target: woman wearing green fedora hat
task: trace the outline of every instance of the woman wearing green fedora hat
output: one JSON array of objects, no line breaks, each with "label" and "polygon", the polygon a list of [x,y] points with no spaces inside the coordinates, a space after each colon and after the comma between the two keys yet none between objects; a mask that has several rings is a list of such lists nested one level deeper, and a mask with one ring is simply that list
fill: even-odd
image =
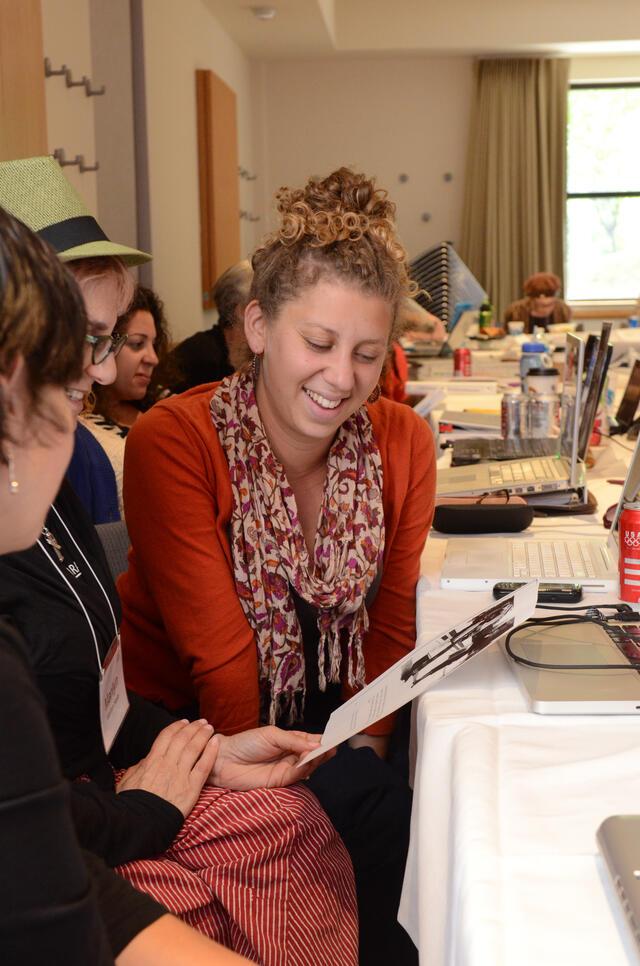
[{"label": "woman wearing green fedora hat", "polygon": [[[0,851],[4,866],[0,882],[0,946],[3,966],[87,966],[112,966],[116,956],[119,966],[137,966],[150,961],[156,966],[179,966],[186,961],[199,966],[230,966],[246,962],[167,915],[164,908],[133,888],[90,853],[82,853],[74,833],[67,785],[64,781],[44,704],[27,663],[28,648],[12,626],[0,617]],[[0,554],[22,552],[38,537],[51,501],[60,483],[72,448],[74,419],[65,386],[80,375],[87,319],[80,293],[53,251],[17,220],[0,209],[0,519]]]},{"label": "woman wearing green fedora hat", "polygon": [[[352,867],[342,843],[311,792],[297,781],[310,775],[311,767],[296,768],[299,758],[318,743],[314,736],[268,727],[229,737],[215,733],[206,720],[182,721],[124,688],[118,629],[120,605],[98,537],[68,485],[64,482],[50,509],[35,546],[0,559],[0,610],[25,637],[30,662],[45,702],[65,776],[72,780],[71,807],[79,843],[104,859],[133,884],[205,934],[253,960],[268,964],[353,964],[357,958],[357,925]],[[108,382],[115,376],[113,326],[130,287],[120,256],[130,262],[149,257],[97,237],[93,220],[67,185],[56,184],[51,158],[0,163],[0,204],[59,248],[78,279],[89,317],[83,368],[64,383],[67,405],[77,414],[93,379]],[[27,466],[17,459],[8,486],[19,494]]]}]

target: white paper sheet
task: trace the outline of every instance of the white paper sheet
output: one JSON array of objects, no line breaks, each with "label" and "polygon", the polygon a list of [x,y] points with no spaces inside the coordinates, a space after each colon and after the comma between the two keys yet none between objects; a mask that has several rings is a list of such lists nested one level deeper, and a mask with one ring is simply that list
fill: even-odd
[{"label": "white paper sheet", "polygon": [[418,646],[332,713],[327,724],[319,747],[305,756],[300,765],[310,761],[368,727],[429,689],[457,668],[471,659],[500,637],[532,616],[537,604],[538,580],[529,582],[511,594],[492,603],[443,633]]}]

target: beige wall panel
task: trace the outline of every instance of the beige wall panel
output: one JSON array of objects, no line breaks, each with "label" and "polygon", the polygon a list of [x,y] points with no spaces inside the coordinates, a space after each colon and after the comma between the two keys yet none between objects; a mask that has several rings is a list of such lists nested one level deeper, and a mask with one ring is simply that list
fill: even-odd
[{"label": "beige wall panel", "polygon": [[[165,302],[169,321],[175,338],[183,338],[198,329],[210,326],[216,320],[215,312],[202,309],[201,280],[196,99],[194,77],[195,69],[213,70],[237,96],[237,109],[239,164],[255,173],[253,145],[250,73],[248,61],[200,0],[144,0],[144,25],[152,246],[154,261],[154,284]],[[241,226],[241,254],[248,254],[254,248],[256,233],[264,224],[242,221]],[[241,209],[255,211],[254,193],[257,182],[241,179],[239,183]]]},{"label": "beige wall panel", "polygon": [[[55,69],[64,64],[72,70],[74,79],[81,79],[85,74],[99,86],[103,81],[94,75],[91,44],[90,8],[88,0],[42,0],[44,51]],[[86,96],[84,87],[67,88],[64,76],[48,77],[45,84],[48,134],[48,152],[52,153],[57,148],[64,148],[68,158],[83,154],[87,164],[92,165],[96,159],[96,147],[94,105],[95,98]],[[76,166],[64,167],[65,174],[93,213],[98,214],[97,176],[95,172],[80,173]]]},{"label": "beige wall panel", "polygon": [[[412,256],[441,240],[459,243],[472,87],[472,58],[388,58],[378,57],[266,62],[255,68],[254,87],[263,179],[262,207],[267,214],[267,226],[272,219],[274,191],[283,184],[300,185],[310,174],[325,174],[344,163],[376,176],[396,203],[400,235]],[[422,221],[423,212],[431,217],[429,221]],[[400,182],[399,175],[408,175],[408,180]],[[452,180],[445,181],[444,174],[452,174]]]}]

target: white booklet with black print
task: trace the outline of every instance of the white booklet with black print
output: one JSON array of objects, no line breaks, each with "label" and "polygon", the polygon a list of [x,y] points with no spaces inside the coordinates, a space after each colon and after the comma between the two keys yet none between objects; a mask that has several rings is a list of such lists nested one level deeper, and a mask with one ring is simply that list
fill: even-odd
[{"label": "white booklet with black print", "polygon": [[[509,595],[498,600],[436,637],[422,643],[332,713],[327,724],[319,747],[307,755],[300,764],[309,761],[355,735],[429,689],[460,666],[471,659],[499,638],[531,617],[537,605],[538,581],[532,580]],[[420,609],[418,609],[418,642],[420,639]]]}]

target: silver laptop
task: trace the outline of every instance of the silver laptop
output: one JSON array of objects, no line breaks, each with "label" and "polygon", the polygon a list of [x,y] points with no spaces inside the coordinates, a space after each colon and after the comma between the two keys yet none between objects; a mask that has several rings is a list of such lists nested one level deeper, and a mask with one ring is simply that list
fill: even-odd
[{"label": "silver laptop", "polygon": [[441,577],[441,586],[445,588],[471,590],[487,590],[500,581],[523,581],[536,577],[546,583],[579,583],[591,592],[618,592],[618,521],[624,502],[636,500],[640,491],[640,440],[639,436],[621,491],[610,534],[606,536],[571,540],[558,539],[546,540],[533,537],[507,538],[477,537],[452,539],[448,541]]},{"label": "silver laptop", "polygon": [[606,870],[605,881],[610,902],[618,914],[616,918],[625,924],[621,933],[630,962],[640,962],[640,815],[614,815],[607,818],[602,822],[596,833],[597,842]]},{"label": "silver laptop", "polygon": [[[529,667],[511,659],[510,665],[527,699],[531,711],[540,714],[640,714],[640,674],[628,664],[640,660],[640,614],[638,625],[626,624],[611,625],[606,628],[593,622],[556,626],[524,626],[509,643],[514,654],[531,662],[554,666],[550,668]],[[556,667],[563,664],[581,667],[561,669]],[[602,668],[612,664],[616,668]]]},{"label": "silver laptop", "polygon": [[437,472],[437,496],[480,495],[505,489],[514,494],[528,494],[563,491],[584,485],[585,471],[583,461],[578,459],[578,431],[581,407],[581,394],[584,357],[584,342],[579,337],[569,334],[567,342],[561,411],[561,424],[556,456],[504,461],[490,461],[483,464],[455,467]]}]

